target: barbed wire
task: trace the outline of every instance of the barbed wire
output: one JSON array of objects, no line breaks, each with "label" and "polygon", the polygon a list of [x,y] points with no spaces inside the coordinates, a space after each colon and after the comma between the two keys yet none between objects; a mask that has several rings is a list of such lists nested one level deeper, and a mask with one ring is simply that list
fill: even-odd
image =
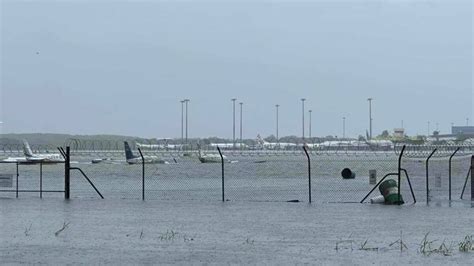
[{"label": "barbed wire", "polygon": [[[350,156],[361,157],[386,156],[384,157],[398,156],[404,144],[395,144],[391,146],[358,142],[349,145],[346,143],[329,143],[323,144],[311,144],[307,146],[311,155],[320,156],[340,156],[345,157]],[[71,138],[66,140],[63,146],[69,146],[73,154],[87,155],[105,157],[112,157],[122,155],[124,148],[124,141],[128,141],[133,150],[138,150],[137,140],[133,139],[117,140],[95,139],[90,140]],[[449,157],[457,150],[456,157],[471,155],[474,153],[474,143],[469,143],[460,145],[449,144],[441,145],[406,145],[405,153],[404,157],[411,158],[427,158],[436,148],[436,151],[433,157]],[[168,155],[174,157],[179,157],[186,153],[191,154],[197,153],[199,148],[207,152],[217,152],[216,145],[192,143],[184,146],[171,144],[158,144],[153,140],[141,140],[140,148],[146,154],[153,154]],[[258,146],[243,149],[228,147],[227,143],[223,143],[221,149],[230,156],[239,156],[243,157],[248,156],[300,156],[303,152],[303,145],[281,148],[275,147],[266,149]],[[0,152],[6,155],[11,154],[23,154],[23,145],[19,140],[18,143],[0,143]],[[50,144],[31,144],[31,149],[36,153],[57,153],[57,146]]]}]

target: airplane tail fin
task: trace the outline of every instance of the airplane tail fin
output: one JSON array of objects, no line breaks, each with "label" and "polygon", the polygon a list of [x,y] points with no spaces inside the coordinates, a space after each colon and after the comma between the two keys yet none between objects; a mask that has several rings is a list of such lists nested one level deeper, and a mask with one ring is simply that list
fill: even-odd
[{"label": "airplane tail fin", "polygon": [[126,141],[124,141],[124,143],[125,155],[127,160],[135,158],[131,149],[128,142]]},{"label": "airplane tail fin", "polygon": [[25,140],[23,140],[23,151],[25,156],[28,157],[32,157],[33,155],[33,153],[28,142]]}]

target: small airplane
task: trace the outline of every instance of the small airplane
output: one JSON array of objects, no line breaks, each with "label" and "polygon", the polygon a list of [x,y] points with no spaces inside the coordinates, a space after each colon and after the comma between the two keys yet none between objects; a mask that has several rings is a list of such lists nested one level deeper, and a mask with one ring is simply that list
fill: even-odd
[{"label": "small airplane", "polygon": [[[125,151],[126,161],[129,164],[141,164],[142,160],[141,156],[135,156],[132,151],[127,141],[124,141],[124,147]],[[168,164],[170,163],[157,156],[144,155],[144,162],[147,164]]]},{"label": "small airplane", "polygon": [[65,160],[61,155],[57,153],[53,154],[35,154],[30,147],[29,143],[25,140],[23,140],[23,152],[25,156],[26,157],[10,157],[1,161],[2,162],[8,163],[31,164],[36,164],[40,163],[47,164],[64,163],[66,161]]},{"label": "small airplane", "polygon": [[266,149],[284,149],[297,147],[297,144],[293,143],[287,143],[283,142],[275,143],[271,143],[266,141],[259,135],[257,135],[257,141],[256,139],[259,148]]}]

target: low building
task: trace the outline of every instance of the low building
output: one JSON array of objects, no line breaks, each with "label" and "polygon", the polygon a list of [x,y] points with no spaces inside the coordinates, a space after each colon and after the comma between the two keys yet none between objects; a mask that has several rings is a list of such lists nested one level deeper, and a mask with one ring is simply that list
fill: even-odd
[{"label": "low building", "polygon": [[474,126],[453,126],[452,129],[452,134],[455,135],[474,135]]},{"label": "low building", "polygon": [[394,130],[393,137],[399,139],[401,139],[405,137],[405,132],[404,128],[395,128]]}]

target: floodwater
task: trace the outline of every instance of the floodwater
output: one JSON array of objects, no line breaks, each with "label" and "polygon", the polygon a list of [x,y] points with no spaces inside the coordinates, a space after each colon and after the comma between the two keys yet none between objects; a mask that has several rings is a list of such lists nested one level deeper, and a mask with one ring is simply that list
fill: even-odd
[{"label": "floodwater", "polygon": [[[311,159],[311,189],[313,204],[309,204],[308,162],[304,156],[228,156],[233,163],[225,163],[225,202],[221,202],[222,180],[221,164],[202,164],[192,157],[175,157],[176,163],[165,165],[146,165],[145,172],[146,201],[142,201],[142,165],[129,165],[118,159],[108,163],[90,164],[91,156],[73,156],[73,167],[81,167],[105,198],[101,200],[86,180],[75,170],[71,178],[71,200],[63,200],[63,193],[43,193],[41,200],[38,193],[21,192],[16,200],[16,177],[10,188],[0,194],[0,262],[4,264],[177,264],[319,264],[367,265],[372,263],[392,265],[409,264],[473,264],[474,251],[459,252],[459,244],[467,236],[474,235],[474,203],[459,198],[470,165],[468,157],[454,159],[452,166],[452,202],[447,201],[449,182],[448,161],[444,158],[433,160],[429,167],[429,182],[430,202],[426,205],[426,174],[424,161],[416,159],[403,160],[403,168],[407,169],[418,204],[413,203],[406,177],[402,178],[402,194],[406,202],[404,206],[389,206],[358,203],[374,185],[369,183],[368,171],[376,169],[378,181],[386,174],[398,171],[397,158],[393,156],[320,156]],[[64,165],[44,165],[40,176],[40,165],[20,166],[18,182],[19,190],[38,190],[41,182],[43,190],[64,190]],[[339,172],[347,166],[357,174],[355,179],[343,180]],[[16,174],[16,164],[0,164],[0,173]],[[420,245],[427,234],[425,248],[420,251]],[[467,186],[465,199],[470,199],[470,186]],[[377,190],[370,197],[379,195]]]},{"label": "floodwater", "polygon": [[[420,264],[433,265],[471,265],[474,258],[474,251],[466,252],[459,251],[459,243],[468,235],[474,235],[474,205],[467,201],[461,202],[457,201],[450,206],[445,202],[430,205],[422,204],[398,206],[391,206],[364,204],[319,204],[275,202],[215,202],[181,201],[97,199],[73,199],[68,201],[58,198],[37,199],[33,198],[0,198],[0,263],[5,264],[108,264],[121,265],[144,264],[258,264],[287,265],[291,264],[354,265],[380,264],[387,265]],[[431,246],[421,253],[420,245],[426,234]],[[444,243],[446,248],[438,249]],[[400,250],[400,239],[403,244]]]}]

